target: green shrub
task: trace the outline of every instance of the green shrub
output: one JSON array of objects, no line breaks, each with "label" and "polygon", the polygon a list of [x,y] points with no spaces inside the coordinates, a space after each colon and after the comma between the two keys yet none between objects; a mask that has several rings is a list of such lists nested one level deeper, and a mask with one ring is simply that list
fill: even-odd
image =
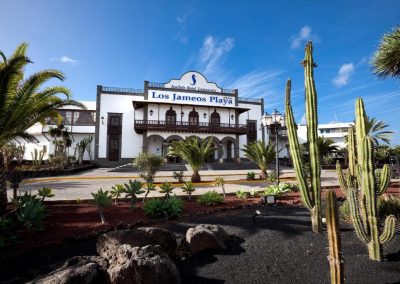
[{"label": "green shrub", "polygon": [[173,196],[165,199],[152,199],[148,200],[144,203],[143,208],[145,214],[154,218],[163,218],[163,217],[167,218],[178,217],[182,214],[183,210],[183,202],[179,197]]},{"label": "green shrub", "polygon": [[289,183],[281,183],[278,185],[271,185],[267,187],[263,194],[266,195],[273,195],[277,197],[278,198],[283,196],[292,191],[292,189],[293,185]]},{"label": "green shrub", "polygon": [[52,191],[52,189],[44,187],[38,190],[38,196],[42,197],[42,200],[43,202],[45,198],[50,198],[55,196]]},{"label": "green shrub", "polygon": [[240,190],[236,192],[236,197],[240,199],[245,199],[247,198],[249,193],[243,190]]},{"label": "green shrub", "polygon": [[208,191],[200,196],[199,199],[199,203],[209,206],[214,205],[221,204],[223,201],[223,196],[219,195],[217,192],[213,191]]},{"label": "green shrub", "polygon": [[276,172],[277,171],[273,170],[268,174],[268,180],[273,183],[275,183],[276,182],[278,177]]},{"label": "green shrub", "polygon": [[16,213],[17,221],[21,223],[29,230],[43,230],[43,222],[46,216],[48,215],[43,203],[42,199],[40,199],[35,195],[30,194],[32,193],[25,192],[24,195],[18,197],[17,200],[12,200],[17,207]]},{"label": "green shrub", "polygon": [[196,191],[195,190],[195,187],[191,181],[189,181],[185,183],[183,187],[182,185],[182,191],[188,194],[189,200],[191,200],[191,196],[192,192]]},{"label": "green shrub", "polygon": [[104,224],[105,222],[105,220],[103,212],[104,208],[110,207],[112,203],[112,196],[108,191],[104,191],[101,189],[96,192],[90,194],[93,196],[95,204],[97,205],[102,223]]},{"label": "green shrub", "polygon": [[145,172],[146,179],[147,183],[154,180],[154,176],[164,162],[164,158],[162,156],[147,152],[141,152],[136,158],[133,163],[133,164],[137,166],[140,170]]},{"label": "green shrub", "polygon": [[383,196],[378,199],[378,205],[377,203],[378,209],[378,213],[381,219],[385,219],[387,217],[385,216],[394,215],[399,221],[400,217],[400,199],[399,197],[391,196]]},{"label": "green shrub", "polygon": [[251,171],[252,172],[247,172],[247,174],[246,179],[249,180],[255,180],[255,176],[256,176],[255,172]]},{"label": "green shrub", "polygon": [[169,198],[170,197],[170,193],[172,193],[172,192],[174,188],[174,186],[173,188],[170,182],[163,182],[161,186],[160,187],[160,191],[158,192],[163,193],[165,194],[165,198]]},{"label": "green shrub", "polygon": [[179,183],[183,183],[185,182],[184,177],[184,173],[183,171],[179,171],[179,172],[174,171],[173,174],[174,179],[178,180]]}]

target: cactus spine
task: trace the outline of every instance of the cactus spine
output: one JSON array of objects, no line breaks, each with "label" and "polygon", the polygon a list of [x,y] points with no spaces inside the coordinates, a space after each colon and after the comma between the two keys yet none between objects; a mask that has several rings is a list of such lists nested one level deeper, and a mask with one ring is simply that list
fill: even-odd
[{"label": "cactus spine", "polygon": [[297,135],[297,130],[290,101],[291,81],[287,79],[286,88],[286,95],[285,110],[287,122],[289,145],[298,183],[303,203],[311,214],[312,228],[313,232],[321,232],[321,201],[320,190],[321,186],[320,173],[321,172],[319,154],[317,143],[318,134],[317,129],[318,122],[317,113],[317,97],[313,75],[313,68],[317,65],[313,62],[312,51],[312,43],[308,41],[305,51],[305,58],[303,62],[305,69],[306,114],[307,124],[307,142],[309,146],[310,168],[310,176],[311,184],[307,184],[307,177],[301,160],[300,147]]},{"label": "cactus spine", "polygon": [[326,201],[326,219],[327,229],[329,244],[329,257],[328,257],[330,264],[331,283],[333,284],[344,283],[343,270],[343,262],[341,250],[341,242],[339,225],[338,218],[338,212],[335,192],[331,190],[327,192]]},{"label": "cactus spine", "polygon": [[[387,217],[382,231],[380,234],[377,212],[377,197],[385,192],[390,180],[390,173],[389,168],[386,164],[381,172],[376,174],[374,164],[374,152],[372,139],[369,137],[365,127],[366,117],[363,100],[357,97],[356,104],[356,121],[355,136],[353,127],[349,129],[349,167],[344,178],[340,164],[337,165],[337,169],[340,185],[348,197],[351,217],[357,236],[363,241],[367,243],[370,259],[380,261],[382,258],[382,246],[391,240],[394,236],[395,232],[396,220],[393,214]],[[357,140],[354,142],[354,136]]]}]

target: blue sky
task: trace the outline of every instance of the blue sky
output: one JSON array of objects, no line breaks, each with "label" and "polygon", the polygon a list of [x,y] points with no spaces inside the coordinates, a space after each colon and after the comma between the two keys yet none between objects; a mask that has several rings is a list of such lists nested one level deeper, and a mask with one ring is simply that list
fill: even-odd
[{"label": "blue sky", "polygon": [[0,49],[9,54],[22,41],[30,43],[29,54],[34,63],[27,69],[28,73],[47,68],[58,68],[66,74],[67,79],[63,84],[71,89],[76,100],[95,100],[96,85],[121,87],[142,88],[144,79],[155,82],[165,82],[177,77],[189,70],[196,70],[205,74],[208,79],[225,88],[238,88],[241,97],[265,98],[266,111],[271,112],[275,108],[283,112],[284,89],[286,78],[292,78],[293,101],[296,118],[300,122],[304,113],[303,67],[299,63],[304,55],[304,45],[307,40],[314,41],[314,57],[319,66],[314,70],[319,100],[319,123],[352,121],[354,117],[354,100],[359,96],[364,98],[368,114],[386,122],[395,133],[392,144],[400,144],[400,81],[395,79],[379,80],[372,74],[370,60],[382,35],[400,23],[400,2],[396,0],[358,1],[319,1],[313,0],[283,1],[81,1],[1,0],[0,7],[2,14],[0,21]]}]

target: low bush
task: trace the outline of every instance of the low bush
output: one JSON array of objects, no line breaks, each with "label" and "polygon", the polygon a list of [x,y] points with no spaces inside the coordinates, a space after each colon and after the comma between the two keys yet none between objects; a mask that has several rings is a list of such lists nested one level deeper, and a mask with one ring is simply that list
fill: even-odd
[{"label": "low bush", "polygon": [[271,185],[267,187],[263,194],[266,195],[273,195],[278,198],[283,196],[292,191],[293,185],[289,183],[281,183],[278,185]]},{"label": "low bush", "polygon": [[173,178],[177,180],[178,180],[179,183],[184,183],[185,181],[184,176],[184,172],[182,171],[176,172],[178,171],[174,171],[173,174]]},{"label": "low bush", "polygon": [[195,187],[191,181],[187,181],[189,182],[185,182],[184,186],[182,186],[182,191],[188,194],[189,200],[191,200],[191,196],[192,192],[196,191],[195,190]]},{"label": "low bush", "polygon": [[247,174],[246,179],[249,180],[255,180],[255,176],[256,176],[255,172],[254,172],[250,171],[252,172],[247,172]]},{"label": "low bush", "polygon": [[246,199],[248,197],[249,193],[243,190],[240,190],[236,192],[236,197],[240,199]]},{"label": "low bush", "polygon": [[145,214],[154,218],[164,218],[162,217],[169,218],[178,217],[182,214],[183,210],[183,202],[179,197],[173,196],[165,199],[152,199],[148,200],[144,203],[143,208]]},{"label": "low bush", "polygon": [[272,170],[268,175],[267,179],[271,182],[274,183],[276,182],[278,177],[276,171],[274,170]]},{"label": "low bush", "polygon": [[220,204],[222,203],[224,198],[216,192],[214,191],[208,191],[200,196],[198,201],[202,204],[208,206]]}]

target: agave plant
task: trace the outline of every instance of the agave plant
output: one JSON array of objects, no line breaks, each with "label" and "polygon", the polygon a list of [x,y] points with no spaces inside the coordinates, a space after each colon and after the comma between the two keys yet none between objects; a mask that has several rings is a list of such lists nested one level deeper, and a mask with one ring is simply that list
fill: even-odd
[{"label": "agave plant", "polygon": [[124,192],[127,194],[125,196],[130,198],[130,205],[131,203],[130,210],[134,209],[133,208],[133,207],[137,200],[137,195],[145,192],[143,189],[142,191],[143,183],[137,180],[131,181],[133,180],[129,180],[129,182],[124,184],[125,190],[124,188]]},{"label": "agave plant", "polygon": [[225,182],[225,181],[223,177],[217,177],[214,182],[214,186],[220,187],[219,186],[223,189],[222,190],[224,198],[226,197],[225,190],[225,186],[224,188]]},{"label": "agave plant", "polygon": [[45,198],[50,198],[55,196],[52,191],[52,189],[44,187],[38,190],[38,196],[42,197],[42,200],[43,202]]},{"label": "agave plant", "polygon": [[150,192],[150,191],[154,191],[155,190],[155,186],[153,182],[147,182],[146,185],[145,189],[146,191],[143,201],[143,203],[146,201],[147,197]]},{"label": "agave plant", "polygon": [[165,194],[165,198],[169,198],[170,197],[170,193],[173,191],[174,187],[173,188],[170,182],[163,182],[161,186],[160,187],[160,191],[158,192],[163,193]]},{"label": "agave plant", "polygon": [[16,212],[17,220],[25,226],[29,230],[36,229],[40,230],[43,229],[43,224],[44,218],[48,215],[43,203],[42,199],[40,199],[35,195],[33,195],[29,192],[25,192],[24,195],[19,196],[18,198],[13,200],[13,202],[17,208]]},{"label": "agave plant", "polygon": [[96,192],[90,194],[93,196],[95,204],[97,205],[99,212],[102,224],[106,223],[105,222],[104,213],[104,209],[111,206],[112,202],[112,195],[108,193],[110,192],[108,191],[104,191],[101,189]]},{"label": "agave plant", "polygon": [[110,192],[112,196],[115,200],[115,205],[119,204],[118,203],[118,199],[121,195],[121,194],[125,192],[125,188],[123,184],[117,184],[114,186],[112,186],[112,190]]},{"label": "agave plant", "polygon": [[191,200],[191,196],[192,192],[196,191],[195,190],[195,187],[191,181],[187,181],[189,182],[185,182],[184,186],[182,186],[182,191],[188,194],[189,200]]}]

